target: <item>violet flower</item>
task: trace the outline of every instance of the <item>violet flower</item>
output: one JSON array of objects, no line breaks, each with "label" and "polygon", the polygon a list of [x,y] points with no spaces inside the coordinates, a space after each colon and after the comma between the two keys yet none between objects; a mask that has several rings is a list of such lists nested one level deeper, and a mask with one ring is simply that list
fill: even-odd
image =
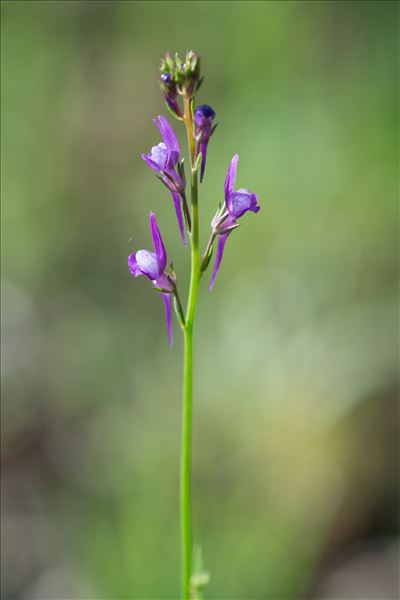
[{"label": "violet flower", "polygon": [[182,162],[180,162],[180,146],[177,138],[171,126],[165,117],[160,115],[154,122],[160,131],[163,141],[152,148],[149,154],[142,154],[141,157],[158,176],[165,185],[170,190],[174,204],[179,227],[183,242],[186,246],[186,238],[182,214],[181,201],[189,230],[190,230],[190,217],[185,194],[185,180]]},{"label": "violet flower", "polygon": [[194,113],[195,133],[195,138],[197,143],[196,154],[197,156],[201,151],[202,158],[200,178],[200,182],[202,182],[204,174],[206,163],[207,149],[209,140],[217,125],[213,125],[213,121],[216,116],[214,110],[207,104],[197,107]]},{"label": "violet flower", "polygon": [[[236,220],[244,215],[248,210],[257,213],[260,209],[257,195],[246,189],[241,189],[234,191],[239,156],[236,154],[232,159],[227,172],[224,188],[225,194],[225,206],[220,209],[212,220],[212,235],[210,239],[211,244],[218,234],[218,241],[214,268],[209,287],[211,291],[220,267],[226,242],[231,232],[240,225]],[[205,259],[208,259],[206,254]]]},{"label": "violet flower", "polygon": [[176,280],[174,276],[166,274],[165,270],[167,259],[166,251],[164,246],[155,215],[151,211],[150,216],[150,226],[153,243],[154,253],[144,249],[138,251],[134,254],[128,255],[128,266],[133,278],[144,274],[152,283],[154,288],[160,290],[160,295],[164,303],[165,315],[170,348],[173,344],[172,321],[172,296],[177,294],[176,285]]}]

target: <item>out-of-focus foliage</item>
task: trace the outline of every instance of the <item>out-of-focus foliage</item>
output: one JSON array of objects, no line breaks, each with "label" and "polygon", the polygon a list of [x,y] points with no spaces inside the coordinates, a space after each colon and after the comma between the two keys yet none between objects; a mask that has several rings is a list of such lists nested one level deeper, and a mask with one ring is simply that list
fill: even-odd
[{"label": "out-of-focus foliage", "polygon": [[43,2],[2,2],[2,141],[3,477],[3,599],[174,599],[178,592],[178,479],[180,420],[181,344],[177,330],[174,350],[168,348],[160,300],[145,280],[131,281],[126,264],[127,254],[149,244],[148,212],[155,211],[183,290],[187,284],[188,253],[181,245],[170,197],[138,156],[160,139],[151,119],[166,112],[156,79],[160,55],[192,48],[201,53],[205,78],[197,101],[213,105],[219,126],[210,143],[206,177],[201,189],[201,235],[205,245],[211,218],[222,195],[227,164],[236,151],[240,156],[237,185],[258,192],[262,209],[257,217],[248,214],[227,245],[224,263],[212,294],[203,285],[197,322],[194,429],[194,493],[195,539],[201,543],[210,580],[208,599],[395,598],[397,483],[396,324],[397,232],[397,67],[398,3],[391,2]]}]

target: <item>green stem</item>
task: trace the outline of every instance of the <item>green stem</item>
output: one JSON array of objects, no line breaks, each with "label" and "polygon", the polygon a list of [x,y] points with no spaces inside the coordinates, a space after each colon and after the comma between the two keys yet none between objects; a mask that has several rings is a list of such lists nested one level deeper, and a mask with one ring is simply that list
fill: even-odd
[{"label": "green stem", "polygon": [[182,594],[182,600],[189,600],[190,596],[190,586],[192,555],[191,510],[191,445],[192,395],[192,329],[185,328],[184,333],[184,379],[183,388],[184,400],[182,427],[181,472],[181,488],[180,492],[181,512],[181,550],[182,572],[181,576]]},{"label": "green stem", "polygon": [[192,384],[193,362],[193,331],[200,277],[199,227],[198,210],[198,176],[197,171],[193,169],[194,159],[194,150],[193,127],[190,102],[185,101],[185,115],[184,119],[187,130],[191,161],[191,193],[192,215],[191,248],[191,271],[187,310],[183,331],[184,335],[183,399],[182,437],[181,460],[180,489],[181,517],[182,573],[182,600],[190,600],[190,582],[192,571],[192,529],[191,506],[191,457],[192,435]]}]

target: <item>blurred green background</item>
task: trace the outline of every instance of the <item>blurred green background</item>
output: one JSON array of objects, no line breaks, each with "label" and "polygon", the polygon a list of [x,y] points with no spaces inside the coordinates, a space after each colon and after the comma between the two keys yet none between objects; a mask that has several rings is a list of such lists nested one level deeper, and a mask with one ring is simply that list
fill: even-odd
[{"label": "blurred green background", "polygon": [[2,2],[2,200],[3,450],[2,583],[4,600],[175,599],[179,588],[178,472],[180,437],[182,344],[177,326],[173,351],[168,349],[161,302],[145,279],[131,280],[126,263],[128,253],[150,246],[148,212],[155,211],[183,291],[188,282],[188,251],[182,247],[170,198],[139,156],[160,140],[152,118],[166,113],[156,74],[161,54],[192,49],[201,53],[205,79],[197,100],[214,106],[219,126],[210,144],[207,172],[201,191],[201,237],[205,245],[214,210],[223,197],[223,181],[232,154],[240,153],[237,184],[259,193],[261,213],[246,215],[227,245],[223,266],[211,295],[203,282],[196,330],[194,437],[194,529],[211,577],[207,599],[393,599],[397,597],[398,507],[397,302],[397,75],[398,3],[392,2],[39,2]]}]

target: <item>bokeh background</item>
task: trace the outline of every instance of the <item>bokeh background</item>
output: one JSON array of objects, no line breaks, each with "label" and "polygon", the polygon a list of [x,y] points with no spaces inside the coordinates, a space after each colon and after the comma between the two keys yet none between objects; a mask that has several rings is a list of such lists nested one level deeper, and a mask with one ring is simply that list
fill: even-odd
[{"label": "bokeh background", "polygon": [[177,326],[173,351],[168,348],[161,303],[146,279],[131,280],[125,261],[130,252],[150,245],[148,213],[155,210],[183,291],[188,282],[188,252],[181,245],[169,195],[138,156],[160,140],[152,118],[166,113],[156,78],[161,54],[193,48],[201,54],[205,79],[197,100],[215,107],[219,126],[210,144],[206,178],[201,190],[201,236],[205,245],[211,219],[222,196],[225,173],[233,153],[240,153],[238,185],[258,192],[263,211],[246,216],[227,244],[224,264],[211,295],[203,284],[196,330],[194,436],[194,529],[212,578],[205,596],[210,599],[336,599],[390,600],[398,597],[397,203],[398,4],[394,2],[6,2],[2,2],[2,392],[2,583],[4,600],[175,599],[179,592],[178,472],[180,437],[182,344]]}]

